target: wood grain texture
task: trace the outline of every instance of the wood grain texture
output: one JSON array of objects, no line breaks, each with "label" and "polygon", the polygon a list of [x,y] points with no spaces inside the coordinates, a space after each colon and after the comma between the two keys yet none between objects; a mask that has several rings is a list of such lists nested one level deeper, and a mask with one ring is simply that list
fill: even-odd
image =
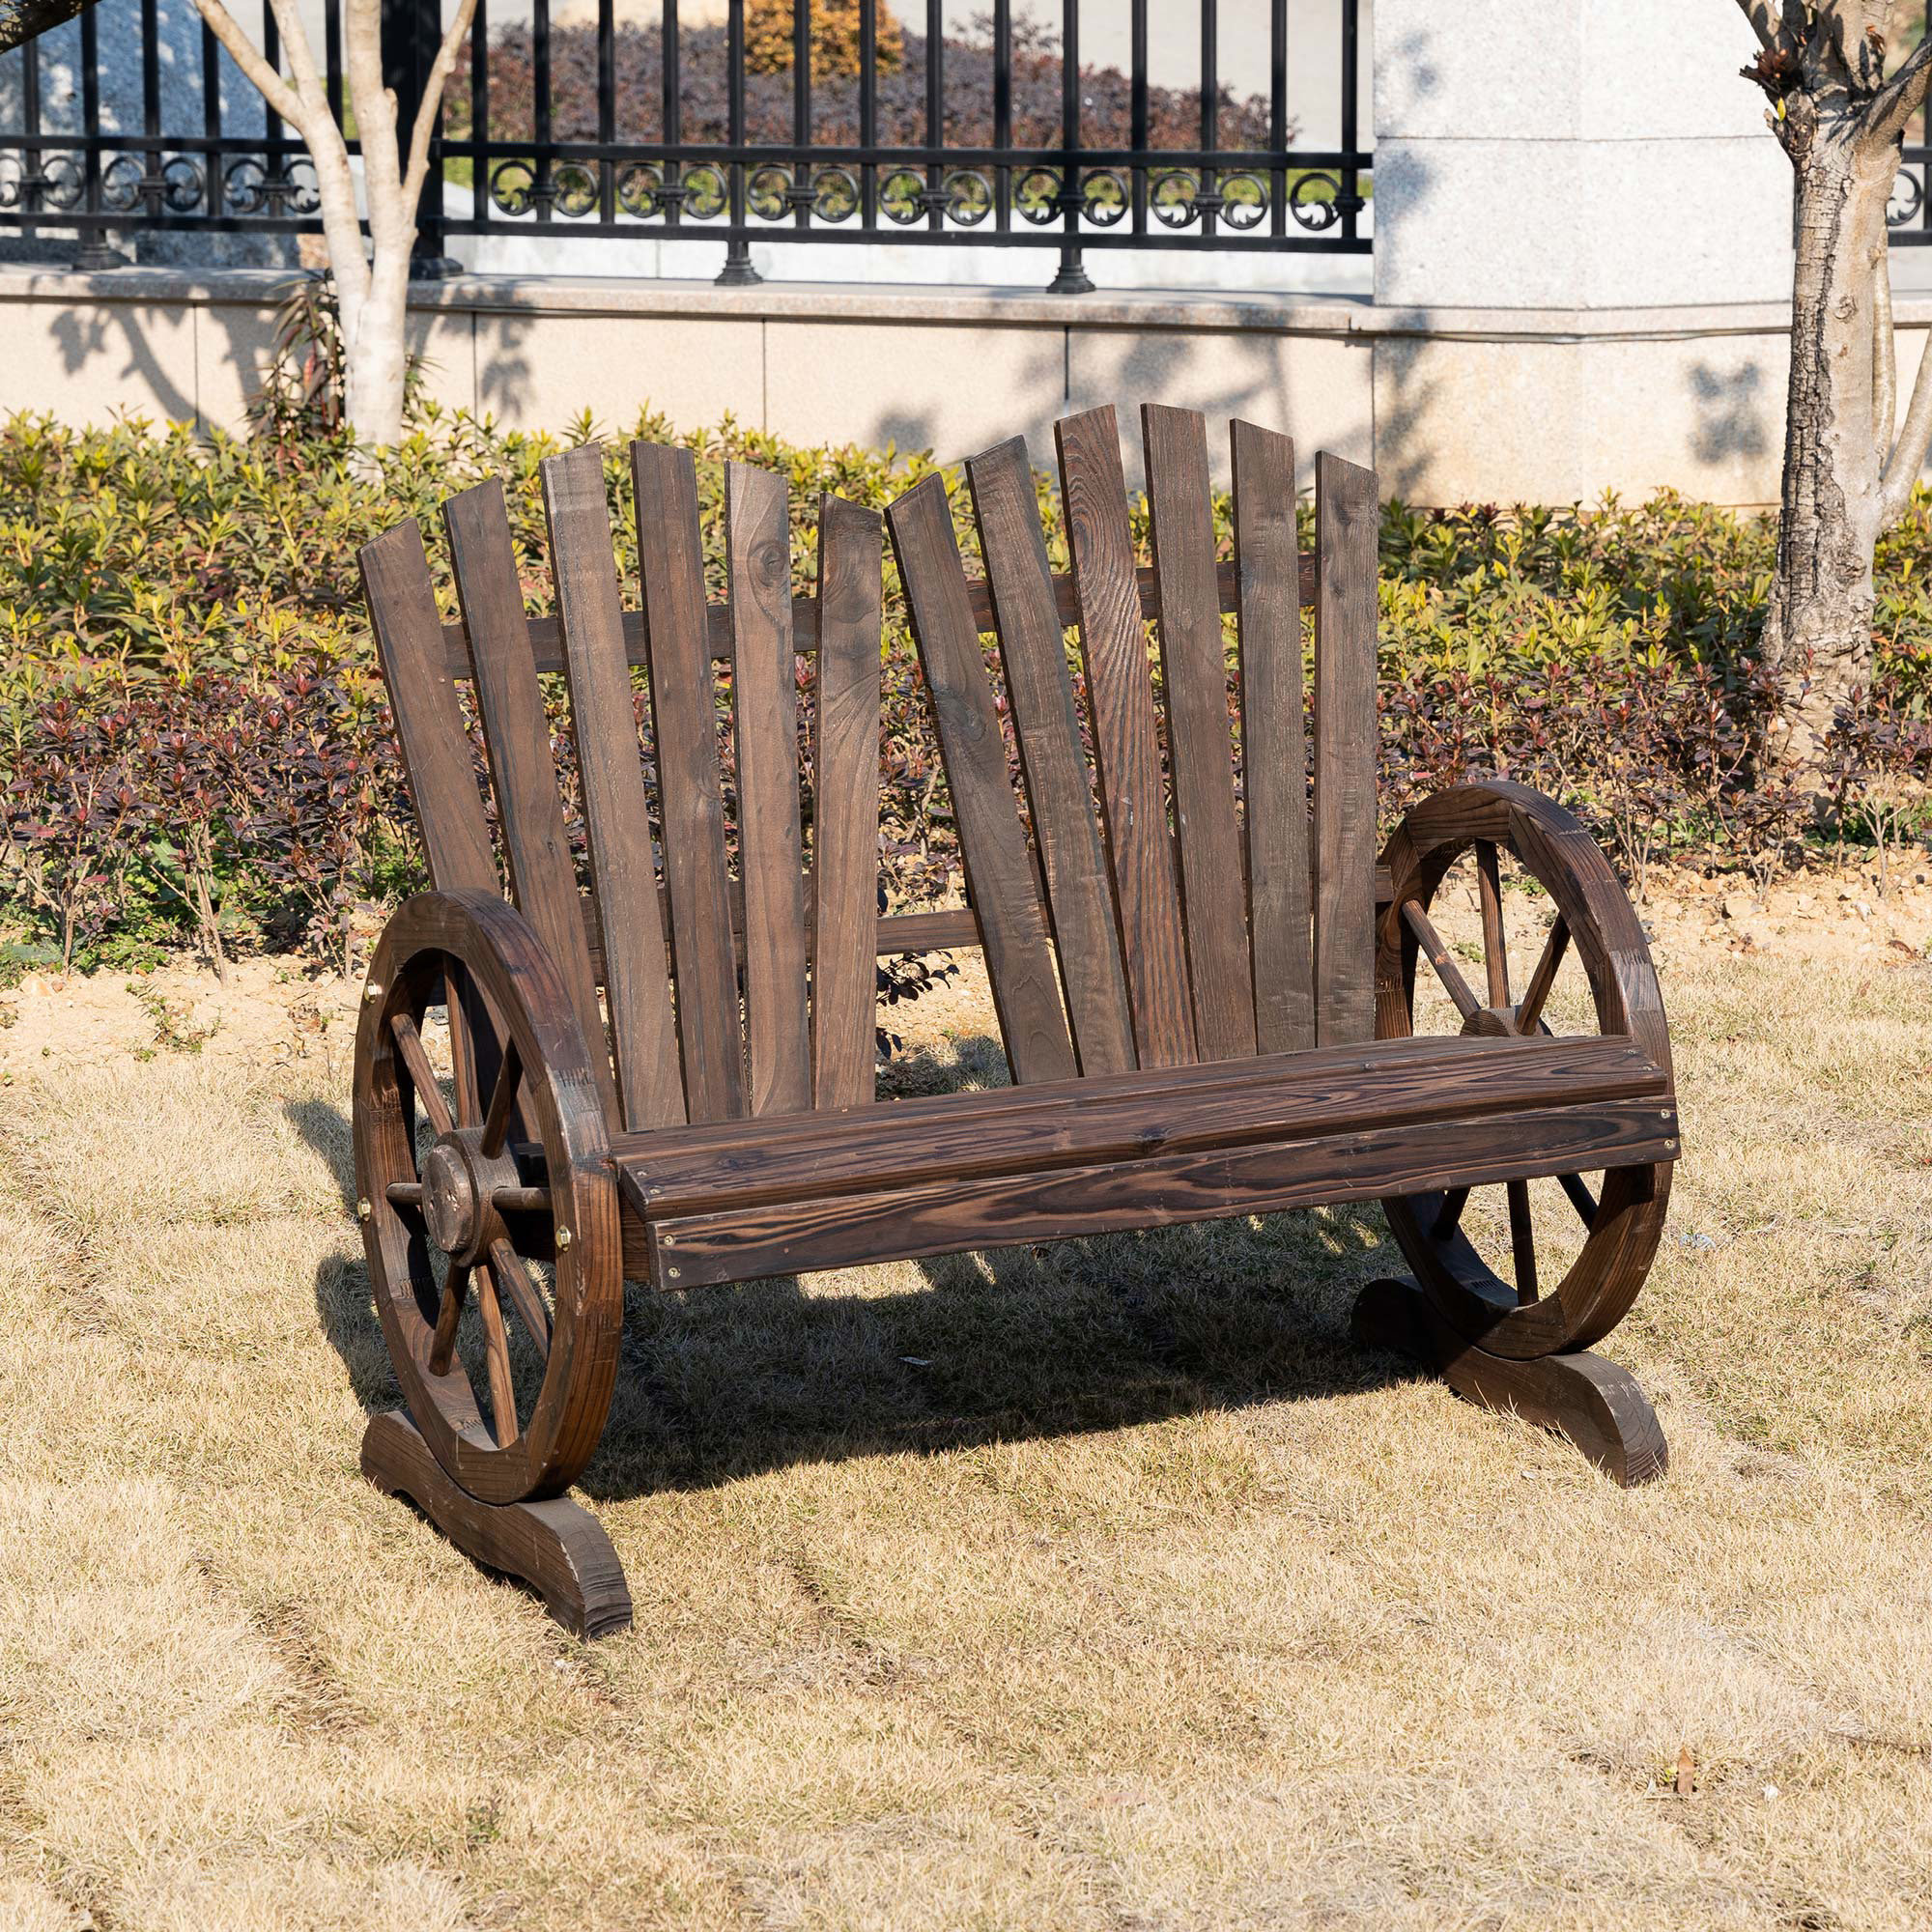
[{"label": "wood grain texture", "polygon": [[1114,411],[1106,407],[1056,424],[1065,513],[1079,608],[1081,643],[1122,955],[1129,990],[1138,1058],[1143,1066],[1184,1065],[1196,1057],[1191,1000],[1141,599],[1136,581],[1128,511]]},{"label": "wood grain texture", "polygon": [[1513,1175],[1597,1169],[1616,1162],[1658,1158],[1676,1116],[1652,1100],[1522,1110],[1475,1122],[1453,1120],[1142,1158],[1116,1164],[1082,1166],[775,1204],[646,1223],[660,1283],[685,1287],[1013,1243],[1076,1238],[1123,1230],[1290,1208],[1501,1180]]},{"label": "wood grain texture", "polygon": [[[533,654],[539,672],[554,672],[563,668],[559,631],[554,618],[533,617],[528,620]],[[816,596],[805,595],[793,599],[794,642],[802,653],[810,655],[820,647],[820,609]],[[723,665],[731,660],[731,623],[728,599],[707,604],[708,639],[713,657]],[[468,646],[462,623],[442,626],[442,651],[448,676],[461,678],[469,674]],[[1078,621],[1077,596],[1071,574],[1055,573],[1051,582],[1064,628],[1072,628]],[[969,579],[968,593],[978,629],[983,634],[995,628],[989,586],[983,580]],[[640,611],[626,611],[624,623],[627,648],[632,664],[642,668],[647,662],[644,616]],[[1217,568],[1217,585],[1223,612],[1235,612],[1238,607],[1235,565],[1223,561]],[[1151,568],[1140,567],[1135,576],[1145,616],[1151,620],[1158,617],[1158,594]],[[1313,556],[1300,558],[1299,601],[1304,608],[1314,605],[1316,580]]]},{"label": "wood grain texture", "polygon": [[1377,566],[1379,518],[1376,476],[1324,452],[1317,457],[1318,576],[1315,727],[1316,900],[1313,924],[1318,1042],[1324,1044],[1368,1038],[1374,1034],[1374,859],[1377,834],[1376,773]]},{"label": "wood grain texture", "polygon": [[[362,582],[431,880],[440,890],[500,891],[499,875],[472,750],[452,684],[442,672],[443,636],[420,527],[410,519],[363,548],[359,555]],[[498,1029],[474,988],[462,983],[452,990],[451,1049],[459,1096],[471,1106],[496,1079]],[[472,678],[467,632],[458,625],[462,678]]]},{"label": "wood grain texture", "polygon": [[1018,1089],[927,1096],[800,1122],[729,1123],[614,1138],[611,1158],[627,1170],[626,1196],[648,1216],[685,1214],[729,1201],[750,1204],[1143,1156],[1328,1131],[1375,1128],[1453,1117],[1471,1121],[1537,1106],[1665,1096],[1667,1079],[1629,1039],[1463,1038],[1451,1037],[1359,1045],[1189,1067],[1080,1079]]},{"label": "wood grain texture", "polygon": [[1651,1404],[1633,1376],[1617,1365],[1589,1352],[1556,1353],[1526,1362],[1491,1355],[1469,1344],[1445,1323],[1412,1281],[1386,1278],[1370,1283],[1357,1298],[1351,1323],[1359,1343],[1407,1356],[1441,1376],[1459,1394],[1480,1406],[1512,1413],[1566,1437],[1620,1487],[1633,1487],[1663,1477],[1668,1467],[1668,1448]]},{"label": "wood grain texture", "polygon": [[796,665],[792,639],[787,491],[783,479],[765,469],[730,462],[725,468],[725,538],[734,629],[733,704],[738,788],[740,869],[745,899],[744,958],[750,1108],[753,1114],[794,1113],[811,1106],[810,1035],[807,991],[808,960],[801,824]]},{"label": "wood grain texture", "polygon": [[493,480],[448,499],[442,506],[456,582],[472,648],[475,687],[515,901],[554,960],[592,1060],[608,1122],[622,1119],[587,948],[572,855],[560,807],[550,730],[541,691],[528,648],[520,580],[500,481]]},{"label": "wood grain texture", "polygon": [[1226,664],[1219,603],[1205,417],[1196,412],[1148,405],[1142,412],[1152,550],[1160,605],[1158,631],[1175,807],[1176,846],[1198,1057],[1223,1061],[1254,1054],[1257,1042]]},{"label": "wood grain texture", "polygon": [[624,649],[620,594],[604,484],[602,445],[591,443],[543,463],[541,470],[592,875],[594,909],[624,1124],[634,1128],[683,1122],[686,1119],[666,946],[630,670]]},{"label": "wood grain texture", "polygon": [[1062,1079],[1076,1071],[1034,867],[1019,818],[987,667],[971,612],[944,483],[935,473],[895,500],[887,518],[932,706],[959,834],[961,854],[1009,1061],[1017,1082]]},{"label": "wood grain texture", "polygon": [[864,1105],[875,1095],[878,915],[883,525],[877,513],[826,494],[820,497],[817,595],[820,634],[812,727],[813,806],[811,885],[811,1104],[819,1108]]},{"label": "wood grain texture", "polygon": [[[498,874],[471,749],[453,689],[439,661],[440,619],[427,556],[418,526],[411,519],[363,548],[358,558],[365,597],[431,876],[439,890],[499,890]],[[466,633],[461,675],[471,676]]]},{"label": "wood grain texture", "polygon": [[666,874],[671,909],[672,954],[686,1106],[692,1121],[730,1118],[745,1111],[745,1079],[736,958],[731,926],[715,688],[707,626],[695,460],[688,449],[639,440],[631,448],[646,629],[646,644]]},{"label": "wood grain texture", "polygon": [[372,1414],[365,1428],[360,1456],[361,1473],[377,1490],[411,1500],[449,1542],[478,1563],[527,1585],[543,1600],[550,1614],[576,1636],[593,1640],[631,1627],[634,1609],[621,1565],[606,1533],[589,1511],[566,1499],[500,1505],[483,1504],[457,1487],[440,1468],[405,1409]]},{"label": "wood grain texture", "polygon": [[1051,923],[1079,1067],[1087,1074],[1119,1072],[1136,1065],[1132,1025],[1107,866],[1066,657],[1065,633],[1055,602],[1032,469],[1023,440],[1015,439],[968,461],[967,470],[993,608],[1008,696],[1013,714],[1036,844],[1041,856]]},{"label": "wood grain texture", "polygon": [[1292,1051],[1315,1045],[1307,756],[1293,444],[1291,440],[1238,420],[1231,426],[1233,463],[1243,785],[1253,990],[1258,1049],[1264,1052]]}]

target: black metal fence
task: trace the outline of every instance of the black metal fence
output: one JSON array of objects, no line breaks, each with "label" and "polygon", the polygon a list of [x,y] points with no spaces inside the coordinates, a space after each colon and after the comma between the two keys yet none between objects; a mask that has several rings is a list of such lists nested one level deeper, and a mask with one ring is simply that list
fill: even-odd
[{"label": "black metal fence", "polygon": [[[553,24],[551,0],[534,0],[493,34],[488,0],[478,0],[467,54],[443,99],[418,227],[418,261],[434,272],[455,236],[530,234],[715,241],[724,250],[723,281],[753,280],[753,242],[1033,244],[1059,250],[1056,291],[1091,288],[1081,257],[1093,248],[1368,251],[1363,220],[1371,156],[1360,147],[1360,0],[1113,0],[1128,16],[1126,66],[1082,65],[1082,0],[1061,0],[1051,22],[997,0],[967,35],[949,31],[942,0],[923,0],[923,22],[875,0],[858,0],[856,32],[828,58],[823,15],[799,0],[775,37],[769,8],[732,0],[722,25],[680,25],[677,0],[619,21],[615,0],[597,0],[596,17]],[[139,101],[117,62],[105,115],[98,12],[15,54],[17,81],[0,94],[0,230],[78,235],[83,266],[119,261],[111,241],[148,231],[284,234],[320,228],[315,179],[301,144],[262,103],[182,0],[139,0]],[[440,0],[385,0],[384,61],[408,127],[441,33]],[[1290,96],[1311,91],[1302,28],[1318,18],[1329,73],[1316,77],[1337,140],[1323,149],[1301,146]],[[1170,42],[1179,8],[1199,16],[1198,70],[1177,87],[1151,73],[1150,9]],[[338,121],[344,99],[340,0],[326,0],[321,56]],[[56,58],[78,111],[48,115],[43,67]],[[183,73],[199,55],[198,126],[180,127]],[[1236,15],[1247,50],[1238,74],[1224,72],[1224,27]],[[272,14],[263,7],[264,52],[280,63]],[[163,26],[176,34],[164,111]]]}]

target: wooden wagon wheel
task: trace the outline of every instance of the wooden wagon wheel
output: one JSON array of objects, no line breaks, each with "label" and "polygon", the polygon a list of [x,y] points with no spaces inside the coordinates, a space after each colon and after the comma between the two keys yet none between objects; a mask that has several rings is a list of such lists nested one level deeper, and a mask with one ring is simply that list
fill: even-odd
[{"label": "wooden wagon wheel", "polygon": [[[1408,1037],[1417,1030],[1416,975],[1422,958],[1442,985],[1463,1035],[1550,1033],[1551,997],[1573,1013],[1581,1001],[1564,998],[1563,978],[1581,974],[1598,1032],[1633,1036],[1659,1065],[1669,1069],[1669,1037],[1656,975],[1636,915],[1598,846],[1572,815],[1539,793],[1505,781],[1438,792],[1408,813],[1386,848],[1394,895],[1378,926],[1377,991],[1378,1037]],[[1468,1232],[1471,1222],[1491,1218],[1472,1208],[1470,1189],[1389,1199],[1383,1203],[1389,1224],[1422,1290],[1450,1327],[1492,1355],[1525,1359],[1587,1348],[1610,1332],[1632,1305],[1650,1268],[1665,1215],[1672,1166],[1647,1163],[1547,1182],[1510,1181],[1481,1193],[1500,1195],[1508,1235],[1492,1243],[1509,1280],[1486,1260]],[[1555,915],[1538,957],[1523,971],[1507,957],[1502,908],[1509,861],[1547,892]],[[1481,918],[1480,962],[1466,976],[1429,914],[1440,885],[1467,855]],[[1559,1281],[1544,1281],[1537,1251],[1578,1244]]]},{"label": "wooden wagon wheel", "polygon": [[[391,1357],[411,1413],[436,1459],[461,1488],[483,1502],[504,1504],[559,1493],[587,1462],[604,1425],[616,1367],[622,1305],[619,1212],[601,1105],[587,1052],[557,975],[520,914],[497,896],[474,892],[423,895],[407,902],[389,922],[372,967],[357,1037],[355,1086],[355,1174],[372,1285]],[[420,1032],[427,1008],[469,1000],[479,991],[502,1029],[502,1062],[488,1093],[447,1100],[435,1075]]]}]

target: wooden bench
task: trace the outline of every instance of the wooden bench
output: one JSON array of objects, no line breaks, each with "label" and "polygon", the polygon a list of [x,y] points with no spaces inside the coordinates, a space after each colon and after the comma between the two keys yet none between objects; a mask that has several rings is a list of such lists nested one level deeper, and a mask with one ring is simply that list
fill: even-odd
[{"label": "wooden bench", "polygon": [[[1293,444],[1255,425],[1234,424],[1235,557],[1217,556],[1204,419],[1157,407],[1142,414],[1153,555],[1138,564],[1114,412],[1075,415],[1056,429],[1071,570],[1052,572],[1024,445],[1008,441],[965,466],[984,577],[968,574],[941,478],[909,488],[886,518],[934,717],[963,857],[970,909],[880,915],[881,520],[832,497],[819,500],[815,594],[793,598],[785,484],[753,467],[726,466],[726,599],[708,603],[695,460],[682,447],[633,445],[642,610],[624,610],[597,446],[542,465],[557,615],[528,619],[500,485],[485,483],[443,506],[462,622],[441,620],[420,532],[407,522],[363,552],[364,583],[435,888],[397,910],[371,964],[354,1074],[356,1184],[376,1301],[408,1408],[372,1419],[362,1463],[482,1561],[531,1580],[566,1623],[593,1634],[629,1620],[621,1569],[589,1515],[561,1496],[598,1444],[616,1373],[624,1278],[673,1288],[1322,1204],[1379,1200],[1412,1275],[1372,1282],[1356,1304],[1357,1334],[1422,1359],[1465,1393],[1563,1431],[1620,1482],[1660,1473],[1663,1443],[1636,1383],[1589,1350],[1629,1309],[1654,1257],[1679,1142],[1665,1022],[1640,926],[1598,848],[1562,808],[1514,783],[1471,783],[1412,809],[1376,860],[1376,479],[1330,455],[1317,457],[1316,554],[1298,554]],[[905,952],[980,948],[1013,1084],[1004,1089],[875,1103],[876,958]],[[540,674],[566,678],[588,892],[573,859]],[[1506,954],[1507,911],[1532,902],[1552,916],[1526,977]],[[803,810],[797,665],[810,666],[810,811]],[[469,681],[487,750],[492,826],[458,693]],[[440,1082],[423,1040],[432,1009],[446,1015],[452,1078]],[[1446,941],[1432,915],[1461,905],[1481,940]],[[1304,696],[1303,608],[1314,610],[1312,735]],[[638,702],[652,723],[654,772],[641,762]]]}]

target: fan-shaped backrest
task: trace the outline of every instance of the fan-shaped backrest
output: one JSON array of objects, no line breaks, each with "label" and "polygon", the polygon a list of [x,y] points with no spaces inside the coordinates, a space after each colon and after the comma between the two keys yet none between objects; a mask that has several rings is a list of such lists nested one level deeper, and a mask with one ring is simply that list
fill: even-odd
[{"label": "fan-shaped backrest", "polygon": [[[1107,408],[1061,421],[1056,432],[1071,580],[1052,577],[1025,447],[1015,439],[966,464],[998,644],[997,664],[986,657],[942,479],[930,475],[895,501],[887,515],[939,729],[970,888],[1009,1060],[1020,1081],[1225,1059],[1372,1037],[1375,801],[1375,597],[1377,497],[1374,475],[1325,454],[1318,457],[1313,807],[1308,783],[1293,442],[1250,424],[1234,424],[1234,559],[1218,560],[1204,418],[1195,412],[1149,406],[1143,412],[1152,565],[1137,569],[1115,413]],[[1016,793],[1002,725],[1000,683],[1012,720],[1020,782]],[[1232,676],[1222,614],[1237,618]],[[1077,630],[1079,690],[1065,637]]]}]

